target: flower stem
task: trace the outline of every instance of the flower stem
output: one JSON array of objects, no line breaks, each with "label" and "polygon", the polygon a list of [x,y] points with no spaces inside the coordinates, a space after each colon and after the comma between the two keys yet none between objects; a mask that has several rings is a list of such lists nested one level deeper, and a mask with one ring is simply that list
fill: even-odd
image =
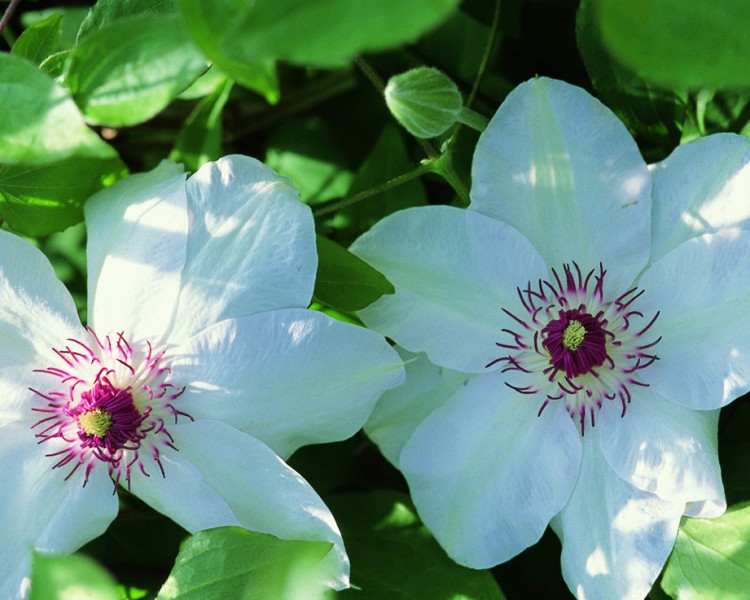
[{"label": "flower stem", "polygon": [[436,161],[432,160],[426,160],[416,168],[370,188],[343,198],[322,204],[313,210],[313,216],[317,218],[349,206],[403,184],[428,172],[436,171]]},{"label": "flower stem", "polygon": [[11,0],[2,17],[0,20],[0,33],[1,35],[11,18],[13,14],[15,9],[20,2],[20,0]]},{"label": "flower stem", "polygon": [[463,124],[481,133],[487,127],[489,120],[482,115],[464,106],[461,110],[458,116],[458,122]]}]

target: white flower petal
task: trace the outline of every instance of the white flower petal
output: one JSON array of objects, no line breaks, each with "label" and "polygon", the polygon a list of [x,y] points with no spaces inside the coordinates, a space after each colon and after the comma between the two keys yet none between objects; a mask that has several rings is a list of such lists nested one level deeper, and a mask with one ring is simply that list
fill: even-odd
[{"label": "white flower petal", "polygon": [[517,87],[505,100],[479,139],[475,152],[472,172],[471,209],[496,218],[515,227],[532,242],[550,267],[559,268],[565,262],[576,261],[585,272],[603,262],[614,290],[625,291],[647,261],[650,231],[651,187],[648,170],[631,135],[611,111],[580,88],[548,78],[535,78]]},{"label": "white flower petal", "polygon": [[382,392],[403,382],[403,365],[396,352],[378,335],[363,328],[337,321],[321,313],[302,309],[284,309],[222,322],[202,331],[176,350],[172,368],[172,380],[188,386],[180,401],[180,409],[197,418],[202,417],[221,420],[260,439],[281,456],[287,457],[301,445],[346,439],[362,427]]},{"label": "white flower petal", "polygon": [[476,213],[445,206],[435,206],[410,209],[398,212],[379,222],[352,245],[351,251],[381,271],[394,285],[397,293],[384,296],[358,314],[368,326],[396,340],[398,344],[413,352],[425,352],[435,364],[459,371],[484,373],[486,365],[497,357],[496,342],[501,338],[505,315],[501,308],[519,304],[515,289],[548,274],[541,258],[525,238],[511,227]]},{"label": "white flower petal", "polygon": [[170,426],[169,431],[179,452],[165,452],[161,458],[165,474],[162,478],[158,469],[149,469],[151,478],[134,471],[131,490],[157,510],[168,516],[190,532],[216,527],[238,525],[253,531],[270,534],[282,539],[331,542],[334,546],[325,559],[330,579],[327,584],[340,589],[348,584],[349,565],[339,530],[329,510],[308,483],[262,443],[252,437],[218,421],[201,420],[191,423]]},{"label": "white flower petal", "polygon": [[398,468],[399,455],[414,431],[428,415],[442,405],[471,375],[438,367],[429,361],[424,354],[415,355],[397,347],[399,354],[405,363],[406,379],[404,384],[384,393],[378,402],[364,429],[367,434],[377,445],[385,457]]},{"label": "white flower petal", "polygon": [[148,339],[158,344],[171,325],[180,285],[180,273],[184,265],[188,224],[184,175],[178,165],[164,161],[151,172],[131,176],[96,194],[84,205],[88,236],[87,251],[89,324],[102,335],[123,331],[131,339]]},{"label": "white flower petal", "polygon": [[473,376],[450,400],[432,413],[415,432],[404,448],[399,461],[421,518],[450,556],[458,563],[475,568],[487,568],[507,560],[539,540],[551,518],[565,505],[575,484],[580,458],[580,435],[562,405],[549,406],[537,417],[540,405],[506,388],[498,375]]},{"label": "white flower petal", "polygon": [[653,197],[651,262],[656,261],[684,241],[703,234],[737,226],[747,228],[750,220],[750,139],[744,136],[727,133],[707,136],[680,146],[665,160],[652,166]]},{"label": "white flower petal", "polygon": [[721,515],[726,507],[719,463],[717,433],[718,411],[696,411],[675,404],[647,388],[640,389],[628,406],[625,415],[621,418],[621,408],[609,402],[603,407],[597,420],[601,441],[601,450],[612,469],[622,478],[641,490],[653,493],[665,500],[684,503],[711,501],[712,505]]},{"label": "white flower petal", "polygon": [[104,532],[118,512],[117,496],[113,494],[114,485],[104,468],[94,469],[84,489],[81,478],[64,479],[70,466],[52,470],[57,459],[44,455],[58,448],[53,441],[39,445],[27,423],[17,422],[0,426],[0,471],[2,478],[0,489],[0,531],[2,535],[2,548],[0,552],[0,598],[17,598],[23,578],[29,576],[31,549],[51,553],[71,553]]},{"label": "white flower petal", "polygon": [[30,365],[31,369],[49,366],[37,364],[39,356],[46,357],[53,354],[52,349],[64,344],[66,339],[82,332],[74,303],[67,289],[57,278],[47,258],[29,242],[7,232],[0,231],[0,312],[0,335],[2,339],[0,346],[0,369],[15,365]]},{"label": "white flower petal", "polygon": [[314,225],[309,207],[299,201],[297,192],[289,182],[258,161],[244,156],[230,156],[205,165],[188,180],[187,189],[190,224],[186,261],[174,330],[169,341],[176,343],[212,324],[224,319],[250,315],[267,310],[308,306],[312,295],[317,266]]},{"label": "white flower petal", "polygon": [[652,587],[674,545],[684,504],[665,501],[654,495],[637,489],[623,480],[612,471],[599,450],[599,435],[605,435],[605,430],[598,425],[588,431],[584,437],[583,457],[577,485],[567,505],[552,521],[553,528],[563,542],[561,561],[564,579],[573,593],[581,600],[616,598],[622,600],[642,600]]},{"label": "white flower petal", "polygon": [[646,271],[639,284],[645,292],[637,307],[646,314],[662,311],[653,330],[664,337],[654,348],[654,352],[661,358],[643,372],[643,378],[657,392],[674,402],[696,409],[714,409],[725,405],[750,389],[750,298],[750,232],[735,229],[693,238],[678,246]]}]

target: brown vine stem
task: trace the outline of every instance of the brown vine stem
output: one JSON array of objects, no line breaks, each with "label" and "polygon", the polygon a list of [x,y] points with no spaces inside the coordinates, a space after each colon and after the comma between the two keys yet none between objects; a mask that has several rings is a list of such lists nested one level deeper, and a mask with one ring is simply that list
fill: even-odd
[{"label": "brown vine stem", "polygon": [[21,0],[11,0],[2,17],[0,20],[0,36],[11,18],[17,6]]}]

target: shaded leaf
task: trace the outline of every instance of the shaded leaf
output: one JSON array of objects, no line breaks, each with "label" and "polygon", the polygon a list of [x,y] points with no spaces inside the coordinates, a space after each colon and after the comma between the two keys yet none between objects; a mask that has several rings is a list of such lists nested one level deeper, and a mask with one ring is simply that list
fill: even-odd
[{"label": "shaded leaf", "polygon": [[33,557],[31,584],[31,600],[69,600],[76,598],[91,600],[117,600],[121,598],[114,580],[105,570],[88,557],[82,555],[60,556],[51,556],[35,553]]},{"label": "shaded leaf", "polygon": [[750,21],[750,4],[745,0],[723,0],[719,2],[705,2],[678,0],[630,0],[623,2],[596,0],[593,4],[596,8],[594,15],[601,29],[602,39],[610,54],[619,60],[627,67],[656,84],[677,89],[709,87],[717,89],[733,89],[750,87],[750,37],[747,32]]},{"label": "shaded leaf", "polygon": [[314,296],[323,303],[336,309],[347,312],[351,312],[364,308],[385,294],[394,292],[394,288],[382,274],[338,244],[322,236],[317,236],[316,240],[318,255],[318,268],[315,285]]},{"label": "shaded leaf", "polygon": [[63,16],[58,14],[53,14],[45,19],[33,25],[23,32],[11,49],[11,54],[25,58],[38,66],[51,55],[61,50],[62,24]]}]

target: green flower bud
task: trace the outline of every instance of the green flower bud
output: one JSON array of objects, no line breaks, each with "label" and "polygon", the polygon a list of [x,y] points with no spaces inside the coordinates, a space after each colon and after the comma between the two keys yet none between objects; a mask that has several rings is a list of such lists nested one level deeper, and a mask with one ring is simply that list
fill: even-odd
[{"label": "green flower bud", "polygon": [[430,138],[440,135],[456,123],[463,106],[463,100],[455,83],[446,75],[437,69],[426,67],[418,67],[390,78],[385,89],[385,100],[388,107],[399,123],[413,135],[420,138]]}]

